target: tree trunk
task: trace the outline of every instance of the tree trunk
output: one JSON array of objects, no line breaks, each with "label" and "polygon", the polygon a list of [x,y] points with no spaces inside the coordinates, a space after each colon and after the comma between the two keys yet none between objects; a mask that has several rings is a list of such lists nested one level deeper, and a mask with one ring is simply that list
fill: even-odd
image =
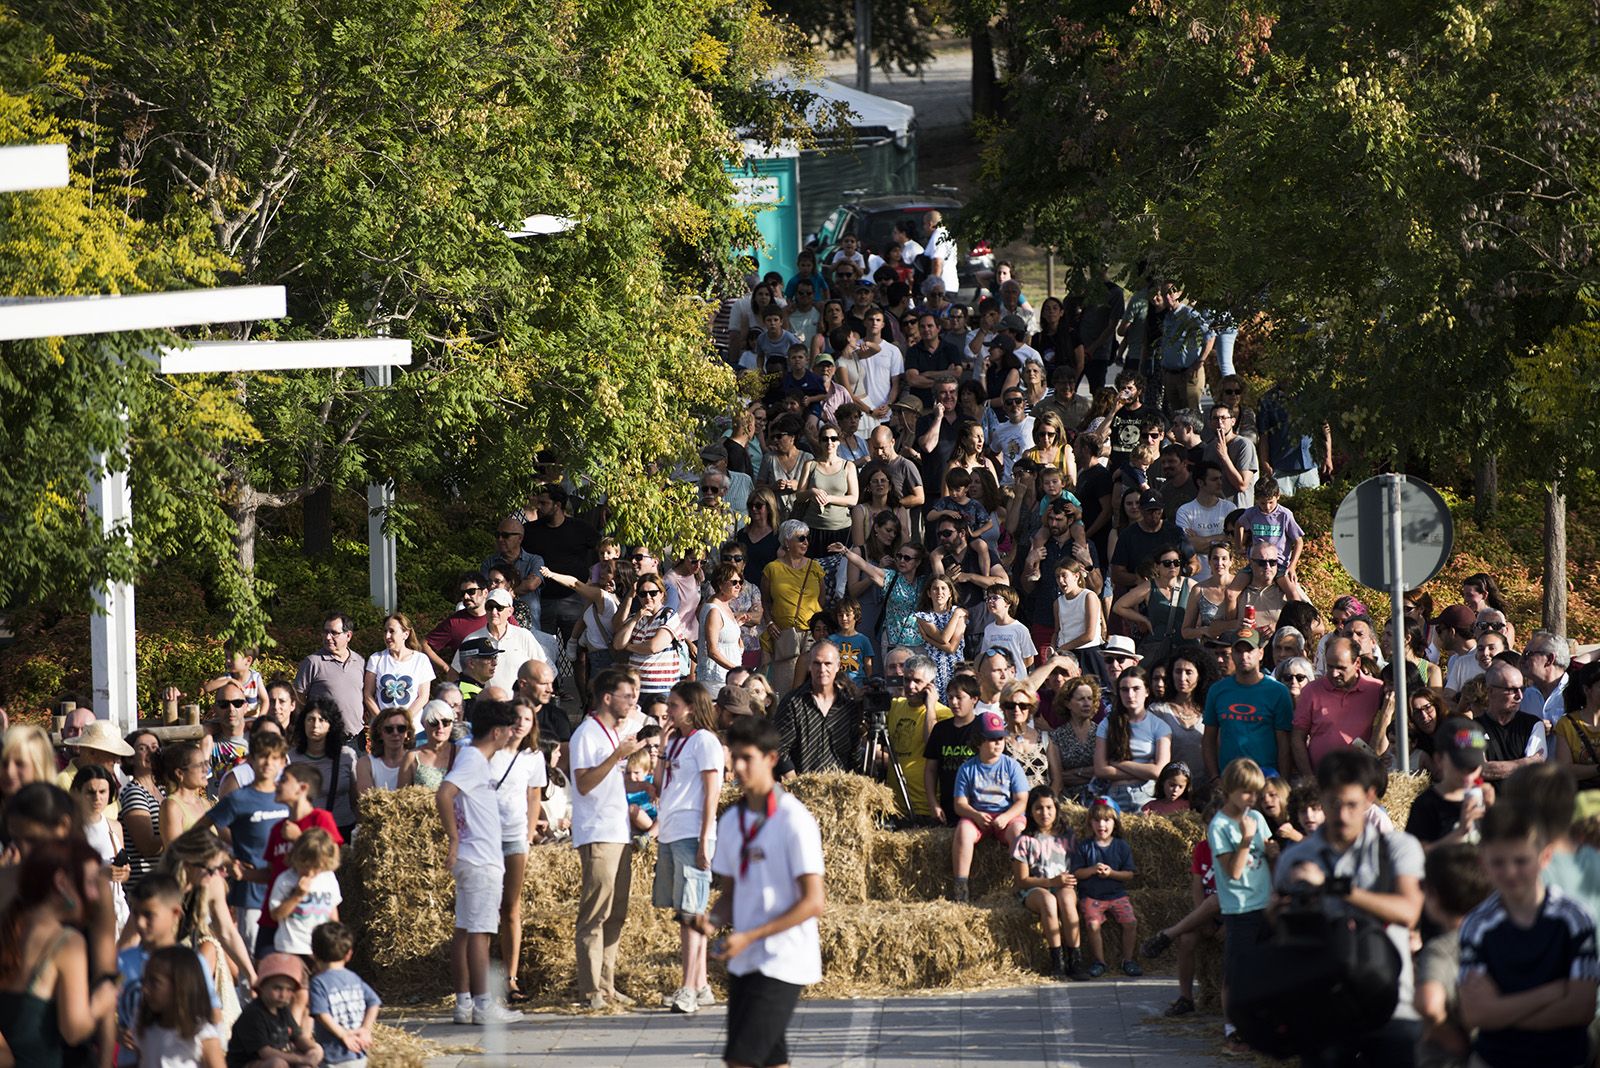
[{"label": "tree trunk", "polygon": [[1474,517],[1481,526],[1492,525],[1498,510],[1498,468],[1496,455],[1489,452],[1479,453],[1475,470]]},{"label": "tree trunk", "polygon": [[332,516],[333,500],[333,489],[331,485],[324,485],[315,489],[304,499],[302,553],[306,558],[326,558],[333,554]]},{"label": "tree trunk", "polygon": [[1542,609],[1543,627],[1557,635],[1566,635],[1568,594],[1567,584],[1566,533],[1566,501],[1559,474],[1557,478],[1546,486],[1544,535],[1543,539],[1544,573]]},{"label": "tree trunk", "polygon": [[992,119],[999,115],[1001,106],[999,82],[995,62],[993,43],[989,26],[980,24],[971,34],[972,71],[971,76],[971,102],[973,119]]}]

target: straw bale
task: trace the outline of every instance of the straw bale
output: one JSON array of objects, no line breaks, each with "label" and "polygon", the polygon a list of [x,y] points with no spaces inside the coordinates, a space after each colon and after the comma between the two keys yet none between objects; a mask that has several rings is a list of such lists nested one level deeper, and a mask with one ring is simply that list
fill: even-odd
[{"label": "straw bale", "polygon": [[818,823],[823,847],[825,871],[824,881],[830,904],[859,904],[867,901],[871,844],[880,822],[896,811],[892,792],[884,785],[862,775],[834,772],[799,776],[785,784],[785,788],[804,804]]},{"label": "straw bale", "polygon": [[1405,774],[1396,772],[1389,775],[1385,794],[1380,803],[1398,828],[1403,829],[1407,822],[1412,805],[1419,794],[1430,788],[1432,779],[1426,774]]},{"label": "straw bale", "polygon": [[368,1053],[368,1062],[371,1068],[425,1068],[427,1059],[447,1053],[482,1053],[480,1048],[473,1046],[448,1047],[441,1043],[398,1028],[379,1023],[373,1027],[373,1043]]},{"label": "straw bale", "polygon": [[[433,790],[415,787],[399,791],[369,792],[362,800],[361,825],[340,866],[344,916],[360,933],[357,950],[360,960],[380,975],[394,969],[405,972],[417,961],[445,961],[452,928],[454,885],[444,863],[448,847],[440,828]],[[437,986],[437,971],[427,987]]]},{"label": "straw bale", "polygon": [[1039,969],[1048,961],[1045,945],[1033,916],[1012,899],[1008,902],[961,905],[944,901],[914,902],[873,902],[830,910],[819,924],[825,979],[807,992],[816,997],[863,996],[922,989],[942,989],[1002,984],[1016,985],[1039,980]]}]

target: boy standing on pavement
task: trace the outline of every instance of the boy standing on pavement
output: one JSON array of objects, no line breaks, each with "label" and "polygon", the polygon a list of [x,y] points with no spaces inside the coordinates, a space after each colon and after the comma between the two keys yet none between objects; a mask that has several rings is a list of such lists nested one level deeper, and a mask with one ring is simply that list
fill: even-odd
[{"label": "boy standing on pavement", "polygon": [[786,1030],[803,987],[822,978],[818,920],[825,908],[822,847],[818,825],[802,803],[776,785],[775,771],[781,755],[781,737],[771,720],[741,716],[726,732],[734,773],[745,793],[740,802],[726,811],[719,821],[713,872],[721,877],[723,893],[708,915],[699,918],[702,932],[709,935],[731,922],[732,931],[711,946],[712,956],[727,963],[730,977],[725,1064],[731,1068],[790,1064]]}]

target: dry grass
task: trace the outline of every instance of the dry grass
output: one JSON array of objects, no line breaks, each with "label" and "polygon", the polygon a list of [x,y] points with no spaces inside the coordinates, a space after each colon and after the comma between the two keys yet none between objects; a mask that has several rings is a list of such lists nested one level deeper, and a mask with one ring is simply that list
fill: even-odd
[{"label": "dry grass", "polygon": [[379,1023],[373,1029],[373,1045],[368,1054],[368,1062],[371,1068],[425,1068],[428,1058],[449,1053],[478,1053],[482,1051],[476,1047],[448,1047],[443,1044],[400,1029]]}]

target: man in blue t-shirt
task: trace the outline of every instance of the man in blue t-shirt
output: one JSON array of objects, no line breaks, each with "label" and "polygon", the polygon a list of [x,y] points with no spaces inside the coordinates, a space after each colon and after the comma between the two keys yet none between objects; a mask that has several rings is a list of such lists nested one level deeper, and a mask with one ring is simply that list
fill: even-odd
[{"label": "man in blue t-shirt", "polygon": [[1204,712],[1204,755],[1209,775],[1214,779],[1220,775],[1220,769],[1241,756],[1254,760],[1266,773],[1286,773],[1291,769],[1290,736],[1293,724],[1294,702],[1286,686],[1261,672],[1261,636],[1254,628],[1242,628],[1227,634],[1234,671],[1209,687]]},{"label": "man in blue t-shirt", "polygon": [[[273,826],[290,815],[287,806],[276,798],[277,781],[287,764],[287,748],[282,735],[260,731],[252,740],[248,763],[254,774],[252,783],[224,795],[196,826],[213,826],[229,840],[233,856],[240,862],[254,868],[265,868],[268,839]],[[253,946],[268,888],[265,883],[236,878],[229,889],[228,903],[236,912],[236,921],[247,946]]]}]

